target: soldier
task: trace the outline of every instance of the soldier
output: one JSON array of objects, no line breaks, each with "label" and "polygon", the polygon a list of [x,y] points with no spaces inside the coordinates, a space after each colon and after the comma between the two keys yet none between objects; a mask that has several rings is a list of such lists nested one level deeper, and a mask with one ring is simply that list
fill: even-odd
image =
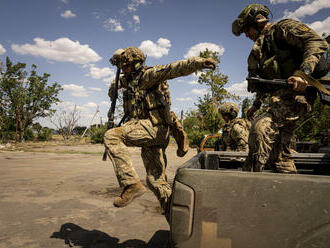
[{"label": "soldier", "polygon": [[[248,118],[252,119],[254,114],[260,107],[265,98],[269,96],[269,107],[267,112],[256,119],[252,124],[249,139],[249,154],[243,170],[263,171],[266,163],[270,165],[274,171],[284,173],[296,173],[296,168],[291,157],[292,150],[290,146],[296,123],[298,119],[310,110],[316,95],[315,89],[306,87],[315,79],[324,75],[324,65],[323,54],[328,48],[327,43],[314,31],[304,24],[295,20],[285,19],[275,23],[270,23],[268,17],[270,11],[266,6],[259,4],[251,4],[244,8],[232,26],[232,32],[237,36],[244,32],[246,36],[255,42],[248,58],[248,66],[249,76],[257,76],[268,79],[287,79],[292,88],[281,88],[273,86],[267,86],[262,89],[255,88],[256,98],[252,106],[247,112]],[[253,90],[254,85],[248,85],[248,90]]]},{"label": "soldier", "polygon": [[239,110],[237,104],[230,102],[220,105],[219,112],[222,116],[226,123],[223,127],[222,132],[222,136],[221,140],[222,140],[219,150],[228,151],[248,151],[248,142],[249,130],[251,125],[249,121],[237,117]]},{"label": "soldier", "polygon": [[[112,161],[117,178],[120,186],[124,187],[122,194],[114,199],[114,206],[119,207],[125,207],[135,198],[142,195],[146,191],[132,165],[132,162],[128,154],[127,146],[141,147],[141,154],[147,174],[147,185],[151,189],[158,199],[164,212],[166,212],[167,205],[171,192],[171,187],[167,181],[165,173],[166,161],[165,150],[169,141],[170,128],[178,124],[170,112],[170,98],[167,80],[188,75],[204,68],[214,69],[217,63],[212,59],[208,59],[195,57],[165,65],[149,67],[144,66],[145,56],[141,50],[135,47],[129,47],[125,49],[120,49],[116,51],[111,61],[124,72],[119,81],[119,88],[123,88],[124,112],[128,115],[127,122],[120,127],[113,128],[107,131],[104,138],[104,142],[108,155]],[[110,99],[113,95],[113,87],[110,87],[109,92]],[[175,130],[180,133],[179,127]]]}]

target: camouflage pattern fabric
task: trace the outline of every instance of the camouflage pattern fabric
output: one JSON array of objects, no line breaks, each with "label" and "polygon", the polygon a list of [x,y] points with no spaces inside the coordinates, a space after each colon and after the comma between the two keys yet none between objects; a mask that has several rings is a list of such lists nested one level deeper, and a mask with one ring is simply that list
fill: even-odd
[{"label": "camouflage pattern fabric", "polygon": [[[254,120],[250,131],[249,142],[249,154],[244,166],[243,170],[262,171],[268,164],[274,171],[281,172],[296,172],[293,160],[290,159],[292,153],[291,144],[293,138],[296,121],[306,113],[310,111],[316,96],[315,91],[309,88],[303,92],[298,92],[288,89],[270,86],[269,89],[264,88],[264,91],[257,90],[256,98],[253,105],[258,109],[265,98],[269,96],[270,102],[267,113]],[[256,75],[269,79],[280,78],[286,79],[294,74],[295,70],[309,71],[313,71],[320,58],[327,48],[327,43],[306,25],[298,21],[287,19],[270,25],[259,37],[256,41],[249,56],[248,61],[249,74]]]},{"label": "camouflage pattern fabric", "polygon": [[121,187],[125,187],[129,185],[134,184],[140,181],[139,177],[134,169],[129,155],[128,146],[142,147],[141,153],[147,174],[147,178],[146,178],[148,186],[155,194],[163,207],[168,201],[167,200],[171,193],[171,189],[166,179],[165,173],[166,163],[166,159],[164,151],[169,141],[169,128],[165,126],[153,126],[150,120],[145,120],[132,120],[119,127],[108,130],[105,135],[104,140],[105,145],[108,149],[108,155],[112,162],[116,176]]},{"label": "camouflage pattern fabric", "polygon": [[[141,147],[141,154],[147,174],[147,185],[154,193],[158,199],[164,211],[171,193],[171,188],[166,179],[165,168],[166,170],[166,159],[165,150],[169,141],[170,126],[166,116],[162,111],[168,111],[168,116],[171,117],[169,106],[170,102],[168,87],[166,80],[182,76],[188,75],[203,68],[206,59],[195,57],[187,60],[178,61],[167,65],[145,68],[127,79],[125,75],[120,77],[120,88],[128,91],[127,98],[123,98],[126,111],[128,111],[128,122],[124,123],[121,127],[114,128],[107,131],[104,138],[104,143],[108,153],[108,156],[112,162],[119,184],[123,187],[134,184],[140,180],[133,167],[128,151],[127,146]],[[113,91],[113,87],[110,86],[109,95],[111,98]]]},{"label": "camouflage pattern fabric", "polygon": [[289,121],[280,125],[274,121],[273,115],[269,113],[265,113],[258,117],[253,123],[248,140],[249,146],[249,152],[248,157],[243,167],[243,170],[259,172],[263,171],[267,167],[275,172],[288,173],[296,172],[296,168],[294,162],[291,158],[291,155],[294,151],[292,147],[292,141],[294,138],[294,134],[295,120]]},{"label": "camouflage pattern fabric", "polygon": [[221,150],[230,151],[248,151],[248,141],[249,131],[251,124],[247,121],[243,119],[239,118],[235,118],[224,125],[222,133],[223,146]]}]

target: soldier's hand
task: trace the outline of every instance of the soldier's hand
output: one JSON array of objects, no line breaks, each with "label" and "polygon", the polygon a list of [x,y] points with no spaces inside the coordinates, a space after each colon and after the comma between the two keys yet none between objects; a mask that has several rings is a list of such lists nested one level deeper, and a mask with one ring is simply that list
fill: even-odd
[{"label": "soldier's hand", "polygon": [[247,110],[247,116],[248,120],[252,121],[254,117],[255,112],[257,111],[256,107],[253,106]]},{"label": "soldier's hand", "polygon": [[294,76],[292,76],[288,78],[288,84],[293,85],[292,88],[293,90],[298,91],[304,91],[307,87],[308,86],[308,82],[302,78],[300,77]]},{"label": "soldier's hand", "polygon": [[216,67],[216,62],[215,60],[211,58],[206,58],[203,64],[204,69],[205,68],[208,68],[214,70]]},{"label": "soldier's hand", "polygon": [[115,94],[116,94],[114,87],[113,86],[115,85],[111,85],[109,88],[108,93],[108,95],[111,101],[115,98]]}]

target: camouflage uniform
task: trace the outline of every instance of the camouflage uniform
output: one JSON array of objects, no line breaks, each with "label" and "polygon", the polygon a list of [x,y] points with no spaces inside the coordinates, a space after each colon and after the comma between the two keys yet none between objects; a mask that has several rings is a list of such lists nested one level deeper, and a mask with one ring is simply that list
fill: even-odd
[{"label": "camouflage uniform", "polygon": [[[269,86],[259,89],[252,85],[248,85],[249,91],[256,91],[256,98],[253,104],[255,109],[259,109],[262,102],[266,97],[269,97],[269,106],[268,111],[254,120],[249,137],[249,154],[243,169],[245,170],[262,171],[267,163],[273,170],[279,172],[296,172],[294,161],[290,158],[293,150],[291,145],[297,120],[312,109],[311,108],[316,96],[315,89],[310,89],[300,92],[285,88],[280,88],[273,86]],[[285,79],[293,75],[299,70],[308,75],[317,76],[312,74],[322,55],[327,49],[327,43],[306,25],[298,21],[289,19],[285,19],[271,25],[261,32],[253,47],[248,59],[248,67],[250,75],[268,79],[280,78]]]},{"label": "camouflage uniform", "polygon": [[114,128],[107,131],[104,138],[104,143],[114,167],[115,172],[120,186],[125,187],[141,182],[132,165],[127,146],[141,147],[141,154],[146,171],[147,177],[147,185],[154,193],[160,202],[162,208],[165,210],[171,193],[171,188],[168,182],[165,174],[166,160],[165,150],[169,141],[170,126],[172,123],[172,116],[170,112],[170,100],[167,80],[182,76],[188,75],[205,67],[205,63],[206,59],[195,57],[161,66],[144,67],[133,74],[120,76],[120,88],[124,89],[123,97],[124,103],[124,109],[128,116],[128,121],[120,127]]},{"label": "camouflage uniform", "polygon": [[248,151],[248,142],[249,130],[251,125],[249,121],[241,118],[236,118],[239,110],[237,105],[233,103],[225,103],[220,107],[219,112],[223,115],[227,115],[229,119],[225,124],[222,129],[222,141],[220,146],[220,150],[227,151]]},{"label": "camouflage uniform", "polygon": [[228,151],[248,151],[248,140],[250,124],[247,120],[240,118],[236,118],[226,123],[223,127],[222,135],[223,145],[223,149],[221,150]]}]

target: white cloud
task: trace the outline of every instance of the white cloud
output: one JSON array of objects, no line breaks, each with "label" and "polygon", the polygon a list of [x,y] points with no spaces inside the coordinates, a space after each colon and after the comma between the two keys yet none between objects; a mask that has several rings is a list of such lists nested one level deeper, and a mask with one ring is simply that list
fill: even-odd
[{"label": "white cloud", "polygon": [[199,84],[198,81],[193,80],[193,81],[186,82],[189,84],[192,85],[198,85]]},{"label": "white cloud", "polygon": [[135,23],[136,24],[140,24],[140,20],[139,16],[135,15],[133,15],[133,19]]},{"label": "white cloud", "polygon": [[320,35],[322,35],[324,33],[329,34],[330,30],[330,16],[325,19],[326,20],[321,21],[317,21],[313,23],[309,24],[308,25],[315,31]]},{"label": "white cloud", "polygon": [[106,85],[110,85],[110,84],[114,79],[115,81],[115,76],[111,77],[109,77],[102,79],[102,80],[108,84]]},{"label": "white cloud", "polygon": [[171,47],[171,43],[170,40],[164,38],[160,38],[157,40],[157,44],[149,40],[144,41],[140,44],[139,48],[148,56],[156,58],[160,58],[165,55],[168,55],[169,49]]},{"label": "white cloud", "polygon": [[106,77],[114,76],[115,74],[114,70],[107,67],[101,68],[96,67],[94,64],[91,64],[90,66],[90,70],[89,74],[85,74],[95,79],[98,79]]},{"label": "white cloud", "polygon": [[135,32],[139,30],[140,28],[140,22],[141,24],[139,16],[135,15],[133,15],[134,26],[134,30]]},{"label": "white cloud", "polygon": [[270,3],[273,4],[278,4],[292,2],[297,2],[306,1],[304,0],[270,0]]},{"label": "white cloud", "polygon": [[198,95],[204,95],[209,91],[206,89],[194,89],[190,92],[193,94]]},{"label": "white cloud", "polygon": [[103,90],[100,88],[92,87],[87,88],[92,91],[98,91],[99,92]]},{"label": "white cloud", "polygon": [[1,43],[0,46],[0,55],[4,54],[6,51],[6,50],[2,45]]},{"label": "white cloud", "polygon": [[284,11],[284,18],[290,18],[297,19],[302,18],[309,15],[313,15],[319,11],[328,8],[330,8],[330,1],[328,0],[315,0],[311,2],[308,1],[305,5],[304,5],[292,12],[287,10]]},{"label": "white cloud", "polygon": [[66,4],[67,4],[69,0],[61,0],[61,2],[65,3]]},{"label": "white cloud", "polygon": [[200,43],[191,47],[188,52],[184,55],[184,58],[188,58],[196,56],[199,56],[200,52],[202,52],[206,50],[206,48],[209,50],[216,52],[218,52],[220,57],[224,52],[226,50],[222,47],[213,43],[209,43],[205,42],[206,43]]},{"label": "white cloud", "polygon": [[109,106],[110,104],[110,102],[106,101],[101,101],[99,104],[99,106]]},{"label": "white cloud", "polygon": [[85,86],[82,86],[74,84],[67,84],[66,86],[66,84],[62,86],[64,90],[66,90],[71,91],[71,95],[77,97],[87,97],[88,95],[85,88],[83,87]]},{"label": "white cloud", "polygon": [[65,109],[67,111],[72,111],[74,108],[76,104],[70,101],[61,101],[63,102],[59,102],[57,105],[57,109]]},{"label": "white cloud", "polygon": [[104,26],[108,31],[119,32],[124,31],[124,30],[119,21],[113,18],[109,18],[105,21],[104,22]]},{"label": "white cloud", "polygon": [[145,5],[147,4],[146,0],[133,0],[131,1],[130,1],[127,7],[128,10],[133,12],[137,10],[138,6],[142,4]]},{"label": "white cloud", "polygon": [[14,44],[11,46],[12,50],[19,54],[28,55],[40,56],[53,61],[67,62],[71,62],[77,64],[84,64],[94,62],[101,60],[101,58],[93,49],[89,48],[89,45],[81,45],[78,41],[74,42],[68,38],[60,38],[54,41],[47,41],[41,38],[34,38],[35,44],[28,44],[20,45]]},{"label": "white cloud", "polygon": [[240,83],[236,83],[226,88],[226,90],[230,92],[231,93],[235,94],[242,97],[249,97],[253,96],[253,94],[247,91],[247,82],[245,79],[244,81]]},{"label": "white cloud", "polygon": [[90,108],[97,108],[98,105],[96,103],[92,102],[88,102],[88,103],[83,105],[83,107]]},{"label": "white cloud", "polygon": [[190,101],[194,100],[190,97],[182,98],[184,97],[179,97],[174,99],[177,101],[183,102],[186,101]]},{"label": "white cloud", "polygon": [[62,17],[67,19],[70,18],[76,17],[76,14],[72,13],[71,10],[66,10],[65,12],[61,13],[61,15]]}]

